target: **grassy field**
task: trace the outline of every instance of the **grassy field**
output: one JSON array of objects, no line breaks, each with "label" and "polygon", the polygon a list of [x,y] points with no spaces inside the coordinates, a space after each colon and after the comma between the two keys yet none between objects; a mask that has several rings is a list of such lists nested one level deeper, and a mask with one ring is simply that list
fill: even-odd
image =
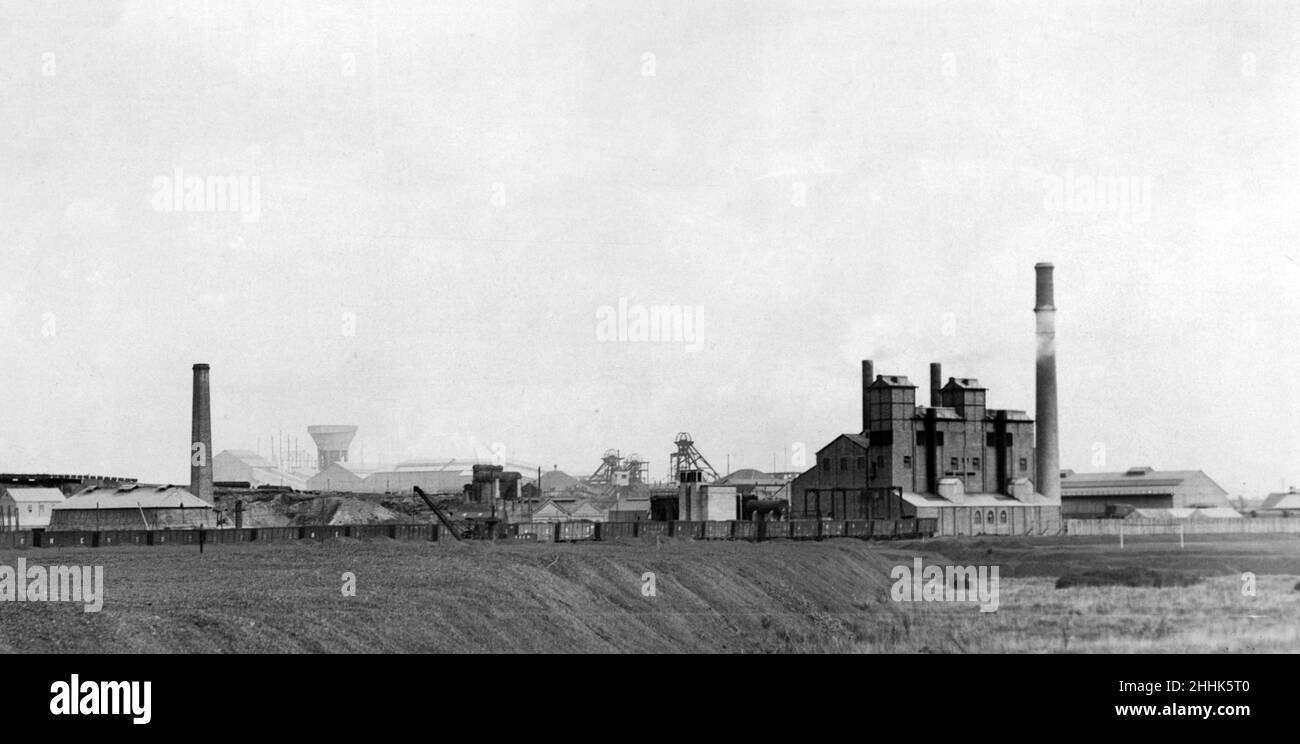
[{"label": "grassy field", "polygon": [[[84,614],[78,604],[0,603],[0,652],[689,652],[1143,652],[1300,651],[1300,536],[1198,536],[1180,550],[1176,538],[1129,539],[1124,550],[1104,538],[981,538],[875,543],[839,539],[820,543],[709,543],[671,540],[573,545],[340,541],[208,546],[204,554],[185,547],[9,551],[0,554],[0,564],[13,566],[21,555],[31,564],[103,565],[106,587],[103,611]],[[890,598],[892,568],[910,564],[919,555],[928,564],[997,565],[1001,576],[999,610],[982,614],[974,603],[896,602]],[[1180,571],[1203,578],[1195,585],[1175,588],[1083,587],[1055,590],[1056,578],[1069,571],[1128,566]],[[1257,574],[1256,596],[1243,596],[1241,575],[1248,571]],[[342,595],[344,572],[356,575],[356,597]],[[644,573],[655,573],[655,596],[643,595]]]}]

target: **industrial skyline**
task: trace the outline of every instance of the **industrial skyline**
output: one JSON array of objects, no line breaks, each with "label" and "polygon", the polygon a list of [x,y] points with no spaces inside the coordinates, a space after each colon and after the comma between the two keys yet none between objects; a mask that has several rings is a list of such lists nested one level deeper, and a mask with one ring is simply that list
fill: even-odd
[{"label": "industrial skyline", "polygon": [[[1099,5],[1084,20],[1049,2],[1047,27],[994,2],[934,12],[921,5],[854,14],[832,5],[652,8],[621,2],[542,18],[521,7],[438,6],[306,7],[292,12],[252,4],[237,14],[149,4],[38,23],[10,8],[0,58],[15,90],[0,103],[6,121],[29,122],[0,145],[10,178],[0,184],[0,313],[7,360],[0,374],[0,470],[124,475],[157,482],[187,483],[188,371],[196,359],[210,364],[214,448],[251,448],[271,431],[293,431],[307,448],[306,426],[334,421],[359,426],[354,449],[373,461],[460,455],[500,443],[508,455],[581,474],[611,445],[647,456],[653,477],[665,472],[673,434],[689,430],[716,466],[810,468],[814,448],[855,425],[859,360],[921,381],[930,361],[999,391],[1001,406],[1034,408],[1032,289],[1024,274],[1036,260],[1058,265],[1057,294],[1071,300],[1060,320],[1060,467],[1078,470],[1203,469],[1234,495],[1259,496],[1300,481],[1300,401],[1287,371],[1300,364],[1296,109],[1285,58],[1300,9]],[[1121,55],[1106,38],[1141,38]]]}]

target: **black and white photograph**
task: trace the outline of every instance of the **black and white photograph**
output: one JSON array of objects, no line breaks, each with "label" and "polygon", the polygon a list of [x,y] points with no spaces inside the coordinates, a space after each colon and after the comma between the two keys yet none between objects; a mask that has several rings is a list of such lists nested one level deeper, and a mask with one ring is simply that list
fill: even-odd
[{"label": "black and white photograph", "polygon": [[[55,0],[0,3],[0,651],[43,656],[41,676],[27,679],[45,726],[97,715],[145,728],[187,705],[161,671],[166,658],[192,671],[237,654],[239,685],[296,657],[438,668],[398,657],[491,655],[518,717],[542,703],[551,656],[836,656],[839,670],[932,669],[966,655],[1051,658],[1062,679],[1096,655],[1142,664],[1079,692],[1104,696],[1083,718],[1250,718],[1268,657],[1300,651],[1300,3],[1250,0],[766,0],[744,1]],[[628,661],[584,679],[585,700],[557,681],[554,704],[610,706],[596,690]],[[1255,656],[1236,676],[1174,673],[1191,655],[1213,665]],[[112,678],[70,662],[107,655],[136,660]],[[735,678],[752,712],[781,674],[758,683]],[[1010,686],[969,691],[995,708]],[[951,679],[980,689],[968,668]]]}]

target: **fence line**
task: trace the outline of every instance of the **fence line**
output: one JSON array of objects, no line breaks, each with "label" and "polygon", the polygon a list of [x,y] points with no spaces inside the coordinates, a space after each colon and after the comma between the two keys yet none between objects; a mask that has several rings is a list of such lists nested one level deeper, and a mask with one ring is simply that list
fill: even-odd
[{"label": "fence line", "polygon": [[1180,527],[1185,534],[1245,534],[1300,533],[1300,519],[1276,517],[1248,518],[1198,518],[1179,520],[1133,518],[1119,519],[1066,519],[1066,534],[1078,536],[1130,536],[1179,534]]}]

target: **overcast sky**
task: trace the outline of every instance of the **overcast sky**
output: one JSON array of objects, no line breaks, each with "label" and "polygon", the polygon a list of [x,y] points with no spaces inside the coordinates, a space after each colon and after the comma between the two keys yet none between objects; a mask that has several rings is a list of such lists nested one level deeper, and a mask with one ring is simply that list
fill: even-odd
[{"label": "overcast sky", "polygon": [[[280,430],[308,445],[308,424],[358,424],[353,456],[370,461],[492,453],[585,474],[608,448],[644,454],[663,477],[676,432],[689,430],[715,466],[802,469],[836,433],[860,430],[859,360],[872,357],[879,373],[910,375],[924,403],[928,361],[987,385],[990,406],[1033,411],[1033,263],[1056,262],[1062,466],[1082,471],[1144,466],[1203,469],[1233,494],[1259,495],[1300,481],[1300,333],[1300,86],[1300,8],[1292,3],[712,3],[635,1],[587,3],[42,3],[0,7],[0,471],[91,472],[187,483],[192,363],[211,363],[215,449],[261,448]],[[662,306],[690,323],[638,341],[637,315]],[[242,198],[222,206],[206,189],[229,177]]]}]

